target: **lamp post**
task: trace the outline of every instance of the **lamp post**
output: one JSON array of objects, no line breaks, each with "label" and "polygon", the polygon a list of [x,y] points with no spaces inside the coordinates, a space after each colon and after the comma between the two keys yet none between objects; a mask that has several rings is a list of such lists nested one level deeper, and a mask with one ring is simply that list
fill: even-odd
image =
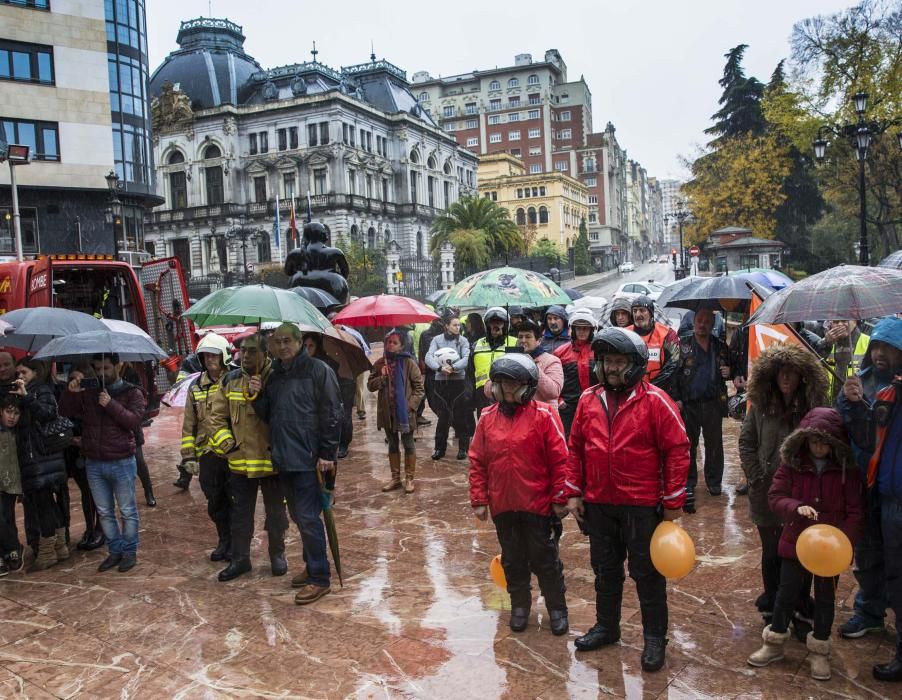
[{"label": "lamp post", "polygon": [[[882,123],[875,121],[868,122],[865,118],[869,94],[860,90],[852,96],[852,101],[857,117],[857,122],[838,125],[824,125],[819,128],[817,137],[812,144],[816,161],[821,162],[825,159],[828,143],[827,138],[830,134],[838,138],[847,138],[856,155],[858,162],[858,179],[860,232],[858,245],[859,265],[869,265],[870,259],[866,215],[866,192],[865,163],[872,137],[880,135],[890,128],[899,125],[900,120],[896,119]],[[899,146],[902,150],[902,131],[897,136]]]},{"label": "lamp post", "polygon": [[30,149],[29,145],[7,144],[5,138],[0,138],[0,161],[8,160],[10,171],[13,228],[14,232],[16,256],[19,261],[23,260],[23,249],[21,229],[21,220],[19,208],[16,175],[16,167],[20,165],[26,165],[30,163]]},{"label": "lamp post", "polygon": [[243,275],[244,284],[248,285],[247,242],[249,238],[253,244],[257,241],[262,232],[256,229],[240,226],[231,229],[225,234],[227,239],[231,241],[240,241],[239,247],[242,249],[243,266],[244,270]]},{"label": "lamp post", "polygon": [[109,204],[109,221],[112,225],[113,239],[113,251],[114,259],[118,261],[119,257],[119,240],[117,227],[121,222],[121,202],[118,197],[118,191],[119,179],[117,174],[112,169],[105,177],[110,195]]},{"label": "lamp post", "polygon": [[664,216],[666,221],[675,222],[678,224],[679,236],[679,275],[674,274],[677,280],[682,278],[682,273],[685,269],[685,255],[683,241],[683,223],[692,215],[684,207],[683,203],[679,202],[676,210]]}]

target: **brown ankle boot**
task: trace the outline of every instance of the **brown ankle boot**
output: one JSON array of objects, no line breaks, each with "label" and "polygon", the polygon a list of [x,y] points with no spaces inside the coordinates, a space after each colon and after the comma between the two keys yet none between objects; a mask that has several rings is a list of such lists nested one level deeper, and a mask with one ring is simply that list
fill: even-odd
[{"label": "brown ankle boot", "polygon": [[70,554],[66,540],[66,532],[65,528],[57,528],[56,532],[54,548],[58,561],[61,562],[69,558]]},{"label": "brown ankle boot", "polygon": [[401,470],[399,453],[390,453],[388,454],[391,473],[391,480],[383,486],[381,490],[384,492],[389,492],[400,488],[402,484],[400,476]]},{"label": "brown ankle boot", "polygon": [[35,559],[32,566],[32,570],[37,571],[45,570],[58,563],[58,559],[55,549],[56,537],[40,538]]},{"label": "brown ankle boot", "polygon": [[406,494],[410,494],[415,491],[414,480],[416,469],[417,458],[415,453],[405,453],[405,473],[404,490]]}]

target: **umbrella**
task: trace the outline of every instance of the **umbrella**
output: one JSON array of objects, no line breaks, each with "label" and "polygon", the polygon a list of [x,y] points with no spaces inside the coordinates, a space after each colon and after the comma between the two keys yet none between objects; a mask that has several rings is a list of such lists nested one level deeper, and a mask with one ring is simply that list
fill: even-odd
[{"label": "umbrella", "polygon": [[318,469],[316,471],[321,490],[322,508],[323,519],[330,549],[340,585],[343,589],[342,574],[338,539],[333,510],[335,478],[335,470],[330,471],[324,479],[322,470]]},{"label": "umbrella", "polygon": [[8,330],[0,342],[5,347],[20,349],[30,353],[38,350],[55,338],[91,331],[104,331],[108,328],[98,319],[88,314],[63,308],[49,307],[34,307],[14,310],[2,315],[2,320],[12,326],[12,330]]},{"label": "umbrella", "polygon": [[333,327],[322,333],[322,346],[323,352],[338,364],[338,375],[353,379],[362,373],[369,371],[372,367],[370,360],[356,339],[349,332]]},{"label": "umbrella", "polygon": [[289,291],[305,299],[315,307],[320,310],[326,310],[332,307],[341,306],[341,302],[331,294],[323,290],[313,287],[304,287],[298,286],[290,289]]},{"label": "umbrella", "polygon": [[573,300],[556,284],[546,276],[536,272],[512,267],[502,267],[476,273],[467,277],[450,289],[442,302],[444,306],[465,309],[483,309],[493,306],[505,307],[515,305],[526,307],[541,308],[556,304],[566,306]]},{"label": "umbrella", "polygon": [[[611,327],[610,317],[613,309],[614,299],[612,299],[599,308],[592,308],[593,313],[598,321],[599,328],[604,328]],[[672,319],[667,315],[663,306],[656,301],[654,304],[654,321],[667,326],[673,326]]]},{"label": "umbrella", "polygon": [[794,284],[793,280],[781,272],[777,270],[761,268],[749,268],[751,269],[729,272],[728,274],[732,276],[739,275],[744,275],[747,280],[755,282],[768,288],[774,290],[778,290]]},{"label": "umbrella", "polygon": [[446,294],[446,290],[438,290],[428,295],[425,299],[426,302],[435,306],[439,306],[441,301]]},{"label": "umbrella", "polygon": [[184,407],[186,403],[188,392],[194,379],[200,376],[201,372],[197,372],[188,375],[175,383],[170,388],[161,399],[161,403],[170,407]]},{"label": "umbrella", "polygon": [[183,314],[200,326],[242,324],[259,324],[263,322],[288,322],[297,323],[303,329],[321,333],[332,325],[308,300],[290,291],[259,284],[220,289],[203,298]]},{"label": "umbrella", "polygon": [[600,320],[602,310],[607,306],[608,301],[605,297],[597,296],[583,296],[573,302],[572,308],[587,308],[591,310],[596,320]]},{"label": "umbrella", "polygon": [[354,327],[367,327],[394,326],[432,321],[439,317],[423,304],[413,299],[395,295],[381,294],[373,296],[363,297],[352,302],[338,313],[332,320],[337,325],[344,325]]},{"label": "umbrella", "polygon": [[[761,272],[752,272],[725,276],[697,278],[669,293],[664,306],[684,308],[694,311],[705,309],[720,310],[725,312],[746,311],[752,294],[747,281],[762,283]],[[764,283],[770,285],[764,277]]]},{"label": "umbrella", "polygon": [[897,250],[883,259],[878,263],[878,267],[884,267],[896,269],[902,269],[902,250]]},{"label": "umbrella", "polygon": [[153,339],[145,331],[138,326],[129,322],[115,319],[101,319],[101,321],[106,328],[112,331],[140,336],[150,339]]},{"label": "umbrella", "polygon": [[168,354],[163,350],[149,337],[103,329],[105,330],[74,334],[57,338],[47,343],[34,357],[38,360],[54,360],[76,362],[87,356],[102,354],[107,355],[118,354],[121,361],[153,361],[167,358]]},{"label": "umbrella", "polygon": [[868,267],[853,265],[840,265],[804,279],[769,296],[750,319],[748,323],[788,323],[812,320],[858,320],[874,318],[898,313],[902,308],[902,271],[886,267]]},{"label": "umbrella", "polygon": [[563,290],[568,297],[572,300],[576,300],[581,299],[584,295],[577,290],[569,288],[564,288]]}]

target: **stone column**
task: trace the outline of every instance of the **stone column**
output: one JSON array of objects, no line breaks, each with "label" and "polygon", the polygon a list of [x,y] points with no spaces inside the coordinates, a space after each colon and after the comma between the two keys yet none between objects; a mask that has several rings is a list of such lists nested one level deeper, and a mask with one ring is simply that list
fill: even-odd
[{"label": "stone column", "polygon": [[445,290],[449,289],[454,285],[455,263],[455,248],[448,240],[440,246],[440,262],[441,288]]}]

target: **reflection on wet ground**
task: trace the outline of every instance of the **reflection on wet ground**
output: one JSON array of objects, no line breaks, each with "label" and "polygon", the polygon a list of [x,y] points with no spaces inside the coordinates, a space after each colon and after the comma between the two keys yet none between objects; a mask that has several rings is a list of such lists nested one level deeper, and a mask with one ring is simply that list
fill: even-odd
[{"label": "reflection on wet ground", "polygon": [[[375,429],[375,405],[367,420],[356,422],[357,434],[349,459],[342,463],[336,509],[346,586],[309,607],[295,607],[289,578],[302,567],[296,530],[288,543],[290,575],[279,579],[270,575],[259,503],[253,573],[225,585],[215,580],[221,566],[207,559],[216,538],[196,479],[187,494],[173,488],[181,414],[166,412],[149,431],[147,451],[160,505],[155,510],[141,506],[140,565],[128,574],[95,572],[103,553],[78,553],[50,571],[0,578],[0,697],[269,698],[414,697],[418,698],[703,697],[897,697],[898,689],[871,679],[871,664],[891,657],[894,642],[889,633],[848,641],[834,638],[834,679],[824,684],[810,680],[804,644],[790,640],[784,661],[765,669],[750,670],[744,660],[760,643],[761,623],[752,603],[759,591],[757,536],[743,499],[731,495],[739,476],[735,446],[739,424],[725,422],[728,495],[716,499],[700,493],[698,513],[681,521],[695,539],[700,562],[689,576],[669,586],[671,631],[667,667],[657,674],[643,674],[638,663],[643,639],[634,587],[627,581],[621,645],[577,655],[572,640],[594,623],[594,596],[587,541],[568,519],[562,541],[571,625],[569,637],[552,637],[541,601],[534,604],[530,629],[519,635],[508,631],[508,598],[488,579],[488,563],[499,550],[492,525],[476,522],[468,506],[465,463],[450,459],[431,463],[431,426],[420,435],[418,489],[414,495],[378,492],[388,470],[383,439]],[[850,615],[854,580],[848,573],[839,581],[837,626]],[[81,537],[82,523],[75,522],[72,537]]]}]

